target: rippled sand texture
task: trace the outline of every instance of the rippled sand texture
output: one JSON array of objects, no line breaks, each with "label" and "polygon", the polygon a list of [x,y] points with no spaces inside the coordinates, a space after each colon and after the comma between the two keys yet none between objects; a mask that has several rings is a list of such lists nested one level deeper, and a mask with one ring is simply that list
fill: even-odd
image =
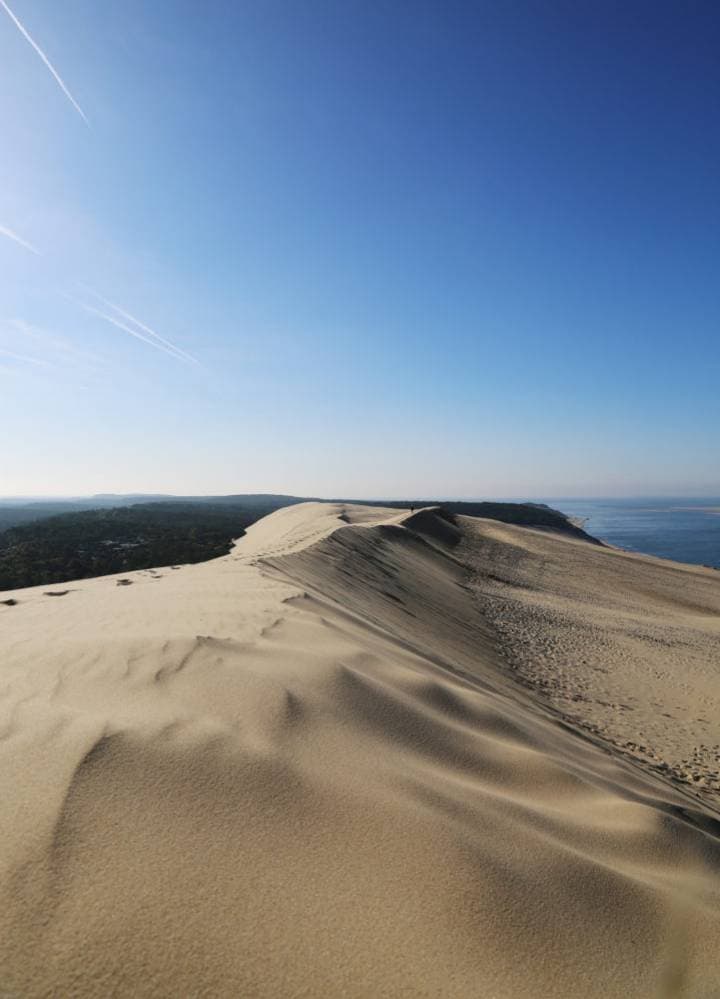
[{"label": "rippled sand texture", "polygon": [[[651,757],[629,758],[604,740],[591,700],[607,687],[615,701],[645,698],[642,718],[681,710],[686,733],[694,687],[706,689],[708,720],[720,685],[711,652],[700,668],[704,636],[717,630],[719,580],[678,606],[677,568],[650,560],[659,584],[648,587],[644,560],[530,530],[460,518],[453,524],[433,510],[411,514],[343,505],[305,504],[280,511],[256,525],[228,556],[205,564],[89,581],[4,594],[0,612],[0,992],[10,996],[392,996],[585,997],[714,996],[720,993],[720,839],[713,805],[650,767]],[[654,640],[657,620],[681,619],[695,665],[680,708],[672,654]],[[559,631],[558,609],[587,618],[587,629],[532,675],[532,656]],[[563,690],[574,681],[586,701],[558,700],[548,679],[555,668]],[[626,645],[615,630],[629,614],[643,621]],[[659,647],[664,658],[650,681],[637,661],[653,662]],[[628,670],[642,677],[631,693],[620,684]],[[590,681],[601,656],[607,671],[597,689]],[[576,609],[592,583],[584,614]]]}]

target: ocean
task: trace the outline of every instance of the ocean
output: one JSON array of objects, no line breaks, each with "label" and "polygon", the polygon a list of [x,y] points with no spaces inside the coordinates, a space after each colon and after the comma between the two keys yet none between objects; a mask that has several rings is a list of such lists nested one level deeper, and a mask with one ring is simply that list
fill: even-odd
[{"label": "ocean", "polygon": [[549,505],[573,517],[582,518],[584,529],[590,534],[613,545],[629,550],[684,562],[720,568],[720,498],[687,499],[661,499],[645,498],[641,499],[553,499],[543,500]]}]

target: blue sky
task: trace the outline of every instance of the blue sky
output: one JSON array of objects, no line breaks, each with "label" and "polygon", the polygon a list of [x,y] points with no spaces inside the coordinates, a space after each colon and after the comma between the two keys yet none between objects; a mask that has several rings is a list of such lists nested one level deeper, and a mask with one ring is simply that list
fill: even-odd
[{"label": "blue sky", "polygon": [[0,495],[149,491],[188,493],[279,491],[308,495],[480,497],[720,493],[717,432],[720,425],[720,8],[715,2],[393,2],[246,2],[7,0],[11,10],[53,66],[66,92],[8,14],[0,8],[0,416],[3,430]]}]

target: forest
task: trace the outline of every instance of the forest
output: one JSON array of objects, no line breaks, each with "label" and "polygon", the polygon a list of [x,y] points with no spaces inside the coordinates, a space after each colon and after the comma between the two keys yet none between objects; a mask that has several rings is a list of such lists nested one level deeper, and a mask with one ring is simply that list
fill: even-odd
[{"label": "forest", "polygon": [[248,526],[277,507],[271,503],[267,507],[193,502],[157,502],[60,514],[9,528],[0,533],[0,591],[173,564],[198,562],[226,554],[235,539],[243,535]]}]

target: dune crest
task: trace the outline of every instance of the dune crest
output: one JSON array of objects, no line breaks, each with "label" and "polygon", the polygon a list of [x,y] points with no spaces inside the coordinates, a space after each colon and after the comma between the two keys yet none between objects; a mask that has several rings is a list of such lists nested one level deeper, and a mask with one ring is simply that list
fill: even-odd
[{"label": "dune crest", "polygon": [[[718,697],[718,678],[702,657],[720,611],[717,579],[693,584],[683,612],[677,603],[678,582],[698,573],[531,530],[424,510],[412,512],[310,502],[285,508],[253,526],[227,557],[159,575],[144,572],[77,583],[60,601],[37,588],[2,595],[0,915],[0,991],[10,996],[76,995],[349,996],[637,997],[717,994],[720,975],[720,825],[713,801],[670,781],[648,756],[612,751],[614,714],[596,706],[634,662],[638,689],[648,680],[640,661],[657,637],[658,616],[675,614],[696,673]],[[583,580],[593,571],[589,632],[579,635]],[[548,678],[561,675],[588,699],[559,699]],[[538,676],[532,671],[543,640],[558,647]],[[679,685],[657,679],[656,704]],[[651,733],[666,751],[671,740],[660,722]],[[561,616],[573,640],[557,638]]]}]

